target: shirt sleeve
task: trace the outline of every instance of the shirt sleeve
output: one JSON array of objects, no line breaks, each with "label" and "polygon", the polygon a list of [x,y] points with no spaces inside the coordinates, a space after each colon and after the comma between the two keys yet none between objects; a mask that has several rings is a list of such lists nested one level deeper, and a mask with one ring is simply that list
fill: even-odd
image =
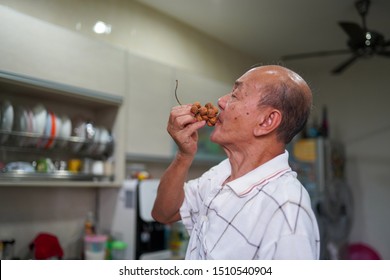
[{"label": "shirt sleeve", "polygon": [[306,236],[300,235],[288,235],[286,236],[282,236],[277,243],[275,252],[274,259],[285,260],[308,260],[317,259],[316,254],[315,248],[313,248],[311,244],[311,240]]}]

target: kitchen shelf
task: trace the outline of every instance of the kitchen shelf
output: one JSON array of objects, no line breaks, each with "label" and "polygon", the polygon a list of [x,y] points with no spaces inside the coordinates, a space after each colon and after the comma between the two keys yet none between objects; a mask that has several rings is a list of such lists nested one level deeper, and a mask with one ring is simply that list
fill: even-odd
[{"label": "kitchen shelf", "polygon": [[10,181],[4,181],[0,180],[0,188],[15,187],[24,187],[31,188],[29,187],[36,188],[40,187],[51,188],[62,188],[60,187],[67,188],[120,188],[122,183],[113,182],[109,181],[70,181],[66,180],[62,181]]},{"label": "kitchen shelf", "polygon": [[33,187],[45,186],[72,187],[120,187],[120,183],[116,181],[118,171],[113,169],[113,174],[109,176],[97,175],[86,173],[72,173],[66,170],[59,170],[47,172],[27,172],[22,169],[4,169],[8,164],[14,162],[23,162],[32,163],[44,158],[50,159],[54,162],[67,162],[72,159],[99,161],[113,161],[115,157],[115,141],[112,135],[117,119],[118,113],[124,98],[120,96],[79,87],[36,78],[0,70],[0,86],[1,100],[9,100],[12,105],[30,108],[35,105],[42,104],[48,112],[55,112],[57,116],[66,115],[72,122],[80,121],[91,122],[97,128],[105,128],[109,133],[109,137],[98,140],[75,136],[74,132],[68,137],[55,137],[51,135],[45,135],[20,131],[0,130],[0,162],[3,167],[0,171],[0,187],[14,186]]},{"label": "kitchen shelf", "polygon": [[22,181],[20,180],[37,181],[43,180],[56,181],[62,180],[71,181],[78,181],[109,182],[113,180],[113,176],[108,176],[91,174],[87,174],[80,172],[73,172],[62,170],[57,171],[49,172],[39,172],[17,171],[5,171],[0,173],[0,182],[5,180],[10,181]]}]

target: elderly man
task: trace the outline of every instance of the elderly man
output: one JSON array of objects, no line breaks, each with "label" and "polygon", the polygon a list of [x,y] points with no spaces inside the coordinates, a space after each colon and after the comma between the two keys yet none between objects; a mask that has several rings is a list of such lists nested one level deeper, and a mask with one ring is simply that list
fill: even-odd
[{"label": "elderly man", "polygon": [[169,118],[167,130],[178,146],[178,151],[173,161],[162,176],[152,214],[157,221],[164,223],[171,223],[181,220],[191,235],[185,259],[319,259],[320,240],[317,222],[311,207],[310,197],[289,166],[286,146],[304,126],[310,113],[312,104],[312,93],[306,82],[296,73],[282,66],[270,65],[253,68],[237,79],[231,92],[217,100],[220,111],[219,118],[211,135],[210,140],[222,146],[228,158],[207,171],[199,178],[186,182],[188,172],[197,151],[198,130],[205,125],[205,121],[197,121],[191,112],[191,105],[173,107]]}]

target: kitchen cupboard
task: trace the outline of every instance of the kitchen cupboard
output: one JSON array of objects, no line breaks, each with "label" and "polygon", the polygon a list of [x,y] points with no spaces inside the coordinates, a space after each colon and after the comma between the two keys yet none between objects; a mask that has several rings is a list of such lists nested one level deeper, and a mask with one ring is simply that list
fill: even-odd
[{"label": "kitchen cupboard", "polygon": [[2,21],[0,28],[0,70],[73,86],[120,96],[125,96],[126,56],[126,51],[66,29],[15,11],[0,4],[0,17]]},{"label": "kitchen cupboard", "polygon": [[126,121],[126,152],[128,157],[141,159],[150,158],[156,159],[170,157],[172,154],[173,142],[167,132],[166,127],[169,113],[175,101],[174,96],[175,77],[173,68],[144,58],[129,54],[128,59],[128,78],[129,96],[126,103],[127,112]]}]

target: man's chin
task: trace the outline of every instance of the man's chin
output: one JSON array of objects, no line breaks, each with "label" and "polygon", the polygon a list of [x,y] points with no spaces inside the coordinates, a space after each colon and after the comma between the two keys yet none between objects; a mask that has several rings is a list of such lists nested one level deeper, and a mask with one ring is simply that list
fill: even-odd
[{"label": "man's chin", "polygon": [[215,133],[215,129],[210,135],[210,141],[214,143],[219,144],[217,133]]}]

